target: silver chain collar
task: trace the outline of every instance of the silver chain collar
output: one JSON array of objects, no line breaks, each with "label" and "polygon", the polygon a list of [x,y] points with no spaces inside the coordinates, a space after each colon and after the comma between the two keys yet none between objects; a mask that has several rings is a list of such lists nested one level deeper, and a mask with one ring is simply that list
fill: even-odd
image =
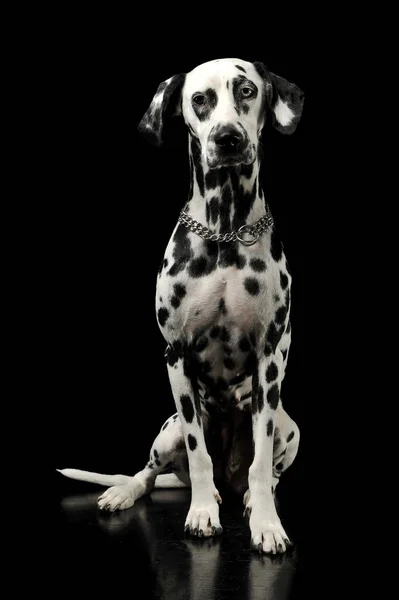
[{"label": "silver chain collar", "polygon": [[[234,231],[224,234],[216,234],[191,217],[182,210],[179,216],[178,221],[194,233],[198,234],[202,239],[218,242],[229,242],[237,240],[246,246],[253,245],[264,231],[272,226],[274,222],[272,216],[268,207],[266,215],[265,215],[252,225],[244,225],[239,228],[238,231]],[[243,236],[252,236],[252,239],[247,237],[245,239]]]}]

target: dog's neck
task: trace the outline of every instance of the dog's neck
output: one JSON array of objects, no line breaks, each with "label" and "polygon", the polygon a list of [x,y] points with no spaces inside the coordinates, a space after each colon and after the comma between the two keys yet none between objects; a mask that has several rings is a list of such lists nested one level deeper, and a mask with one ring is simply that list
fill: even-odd
[{"label": "dog's neck", "polygon": [[250,165],[242,165],[231,167],[223,167],[216,169],[210,169],[203,158],[199,146],[195,140],[190,137],[189,150],[190,172],[190,184],[188,202],[185,207],[186,213],[213,232],[223,234],[238,230],[243,225],[252,224],[265,215],[265,203],[264,196],[259,184],[259,170],[260,164],[257,159]]}]

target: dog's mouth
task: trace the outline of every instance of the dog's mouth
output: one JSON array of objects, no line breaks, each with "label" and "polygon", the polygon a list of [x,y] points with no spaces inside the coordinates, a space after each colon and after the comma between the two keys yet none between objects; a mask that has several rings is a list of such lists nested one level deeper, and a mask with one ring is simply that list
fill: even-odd
[{"label": "dog's mouth", "polygon": [[229,166],[233,166],[248,165],[253,163],[256,157],[256,156],[249,144],[246,148],[238,152],[234,150],[228,150],[224,149],[223,151],[217,150],[213,148],[209,148],[206,156],[208,167],[212,169]]}]

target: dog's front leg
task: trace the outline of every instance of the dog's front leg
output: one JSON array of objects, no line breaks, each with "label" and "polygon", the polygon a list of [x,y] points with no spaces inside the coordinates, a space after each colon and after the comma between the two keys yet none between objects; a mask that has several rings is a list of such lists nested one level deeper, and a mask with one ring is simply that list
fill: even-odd
[{"label": "dog's front leg", "polygon": [[222,533],[219,518],[219,508],[216,500],[220,501],[220,497],[215,487],[213,479],[213,464],[206,447],[204,436],[200,402],[197,389],[190,376],[188,359],[171,348],[167,354],[168,372],[172,391],[181,423],[188,456],[192,495],[190,509],[185,522],[185,531],[195,536],[206,537]]},{"label": "dog's front leg", "polygon": [[273,476],[272,478],[273,446],[276,410],[279,402],[282,362],[273,354],[267,357],[263,356],[258,362],[257,369],[253,375],[252,392],[252,415],[254,450],[254,458],[249,470],[248,482],[249,486],[249,499],[247,503],[247,511],[250,515],[251,544],[254,549],[260,552],[277,554],[284,552],[290,543],[277,514],[272,492]]}]

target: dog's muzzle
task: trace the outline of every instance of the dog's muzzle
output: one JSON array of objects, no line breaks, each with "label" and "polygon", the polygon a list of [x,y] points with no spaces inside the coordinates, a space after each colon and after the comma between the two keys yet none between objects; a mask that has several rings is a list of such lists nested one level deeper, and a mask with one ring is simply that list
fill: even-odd
[{"label": "dog's muzzle", "polygon": [[207,160],[210,168],[216,168],[224,166],[232,166],[242,164],[248,164],[252,162],[252,158],[248,136],[232,125],[225,125],[216,129],[210,136],[208,144]]}]

